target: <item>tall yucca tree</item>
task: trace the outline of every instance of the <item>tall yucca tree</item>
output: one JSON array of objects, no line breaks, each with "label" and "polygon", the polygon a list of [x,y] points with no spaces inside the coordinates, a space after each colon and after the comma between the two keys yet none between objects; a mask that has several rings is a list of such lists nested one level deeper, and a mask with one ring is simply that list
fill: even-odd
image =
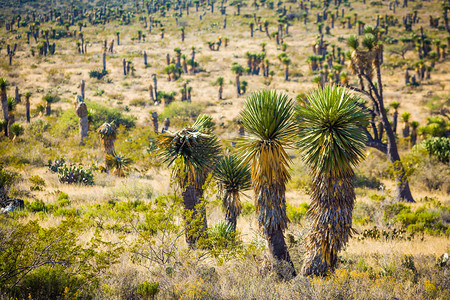
[{"label": "tall yucca tree", "polygon": [[311,199],[311,205],[307,214],[311,229],[306,237],[305,246],[307,251],[302,271],[303,275],[324,275],[333,270],[337,262],[337,254],[347,242],[352,232],[352,213],[355,196],[352,180],[354,175],[353,168],[364,156],[363,151],[367,138],[361,126],[367,127],[369,117],[367,113],[361,109],[358,103],[359,98],[353,95],[343,88],[334,86],[327,86],[311,92],[307,97],[308,101],[298,107],[299,129],[299,138],[297,144],[306,163],[309,167],[313,177]]},{"label": "tall yucca tree", "polygon": [[[292,101],[284,94],[274,91],[262,90],[254,93],[247,98],[240,116],[244,127],[248,134],[241,139],[239,149],[243,163],[251,163],[251,178],[255,196],[256,208],[259,224],[267,238],[271,254],[278,261],[287,262],[289,272],[289,276],[295,276],[295,270],[285,242],[284,231],[287,227],[288,219],[286,212],[286,201],[285,196],[286,184],[290,178],[288,170],[291,160],[285,149],[290,146],[296,131],[296,127],[293,116],[294,111]],[[277,267],[278,274],[283,277],[288,274]]]},{"label": "tall yucca tree", "polygon": [[[371,123],[371,128],[363,128],[367,137],[367,146],[375,148],[387,155],[390,162],[394,167],[396,175],[395,181],[397,186],[396,189],[396,201],[402,201],[415,202],[410,189],[406,172],[399,155],[395,133],[389,121],[385,107],[381,74],[381,66],[383,62],[383,46],[378,39],[378,30],[374,27],[365,25],[364,30],[364,35],[362,43],[363,48],[359,46],[359,42],[357,36],[350,36],[348,40],[348,44],[353,50],[350,56],[350,63],[349,67],[354,74],[358,76],[360,88],[354,87],[350,87],[354,90],[359,92],[371,100],[371,106],[369,110],[372,116]],[[377,127],[374,120],[379,120],[382,126]],[[386,139],[382,139],[384,131],[386,135]]]},{"label": "tall yucca tree", "polygon": [[172,166],[172,177],[176,183],[181,189],[185,210],[186,232],[186,242],[192,248],[194,248],[199,238],[206,234],[207,225],[206,212],[201,202],[203,195],[203,187],[207,178],[219,155],[221,150],[218,140],[213,131],[213,126],[212,117],[205,115],[200,115],[191,127],[182,129],[177,132],[166,131],[156,138],[160,155],[168,166]]},{"label": "tall yucca tree", "polygon": [[249,166],[246,164],[242,164],[238,157],[232,155],[221,157],[214,169],[214,176],[219,185],[219,191],[223,198],[222,207],[225,212],[225,218],[234,232],[236,230],[237,218],[240,214],[242,210],[242,206],[240,200],[240,193],[251,188],[251,175]]}]

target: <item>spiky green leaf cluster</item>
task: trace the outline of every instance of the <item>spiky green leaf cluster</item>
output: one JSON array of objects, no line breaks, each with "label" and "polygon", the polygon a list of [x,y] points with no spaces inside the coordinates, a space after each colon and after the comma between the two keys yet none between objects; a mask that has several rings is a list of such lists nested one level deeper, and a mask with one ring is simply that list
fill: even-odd
[{"label": "spiky green leaf cluster", "polygon": [[212,127],[213,123],[211,117],[204,115],[200,115],[192,127],[183,129],[174,133],[168,131],[158,136],[157,141],[160,156],[170,167],[176,161],[180,162],[175,165],[174,175],[177,182],[184,186],[187,184],[192,184],[201,186],[205,176],[211,169],[220,153],[221,149],[217,138],[212,131]]},{"label": "spiky green leaf cluster", "polygon": [[250,169],[248,165],[242,164],[240,160],[234,155],[228,156],[223,156],[217,163],[214,169],[214,176],[220,185],[222,189],[231,192],[237,192],[247,190],[251,187],[251,178]]},{"label": "spiky green leaf cluster", "polygon": [[359,107],[358,102],[359,98],[343,88],[334,86],[327,86],[322,89],[315,90],[308,95],[309,104],[298,107],[299,129],[299,139],[297,144],[303,154],[303,158],[312,170],[315,176],[323,175],[341,178],[352,174],[352,166],[356,165],[364,156],[363,151],[366,140],[366,136],[360,126],[367,126],[368,122],[368,114]]},{"label": "spiky green leaf cluster", "polygon": [[116,134],[116,127],[113,120],[113,122],[109,123],[105,123],[98,128],[97,131],[101,136],[102,139],[107,138],[115,138]]},{"label": "spiky green leaf cluster", "polygon": [[359,46],[359,42],[358,37],[354,35],[350,35],[347,40],[347,45],[354,50],[357,50]]},{"label": "spiky green leaf cluster", "polygon": [[0,90],[3,92],[5,92],[8,85],[9,85],[7,80],[5,78],[1,77],[0,78]]}]

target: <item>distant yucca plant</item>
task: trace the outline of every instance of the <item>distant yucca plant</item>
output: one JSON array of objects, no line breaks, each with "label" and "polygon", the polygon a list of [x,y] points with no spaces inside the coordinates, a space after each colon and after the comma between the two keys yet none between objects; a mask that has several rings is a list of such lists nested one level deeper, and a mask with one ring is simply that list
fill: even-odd
[{"label": "distant yucca plant", "polygon": [[125,176],[130,164],[132,163],[132,159],[123,156],[114,152],[112,155],[106,154],[106,159],[107,165],[111,166],[113,174],[120,177],[124,177]]}]

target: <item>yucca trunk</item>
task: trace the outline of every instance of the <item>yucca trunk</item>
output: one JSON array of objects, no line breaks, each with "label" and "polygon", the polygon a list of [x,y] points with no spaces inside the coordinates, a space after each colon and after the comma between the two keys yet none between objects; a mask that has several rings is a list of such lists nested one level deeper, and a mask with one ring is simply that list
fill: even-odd
[{"label": "yucca trunk", "polygon": [[[2,91],[1,92],[1,99],[2,105],[3,115],[5,122],[6,125],[8,124],[8,117],[9,113],[7,101],[7,97],[6,90]],[[5,136],[8,136],[8,127],[9,126],[5,126],[4,129]]]},{"label": "yucca trunk", "polygon": [[256,209],[259,210],[259,224],[263,227],[265,236],[268,242],[269,250],[272,257],[276,259],[276,266],[278,275],[283,278],[294,277],[296,276],[295,268],[289,254],[288,248],[285,241],[284,235],[284,231],[287,225],[288,220],[286,212],[285,188],[277,184],[273,184],[268,186],[261,186],[257,189],[255,189],[256,201]]},{"label": "yucca trunk", "polygon": [[237,95],[239,96],[241,95],[240,80],[240,76],[238,75],[236,75],[236,81]]},{"label": "yucca trunk", "polygon": [[398,116],[398,112],[396,109],[393,114],[393,132],[395,133],[397,132]]},{"label": "yucca trunk", "polygon": [[232,230],[234,233],[236,230],[237,222],[237,218],[240,213],[241,213],[242,207],[240,203],[239,196],[239,191],[226,191],[224,197],[223,201],[222,206],[225,211],[225,220],[229,223]]},{"label": "yucca trunk", "polygon": [[220,84],[218,91],[218,94],[219,100],[222,100],[223,88]]},{"label": "yucca trunk", "polygon": [[86,104],[83,102],[79,102],[76,107],[76,114],[79,118],[79,127],[80,139],[80,143],[83,144],[83,139],[87,137],[88,137],[88,127],[89,129],[88,120],[88,112]]},{"label": "yucca trunk", "polygon": [[355,197],[352,181],[352,176],[340,178],[335,178],[328,176],[319,176],[313,179],[312,188],[312,201],[308,213],[308,220],[311,227],[305,241],[306,254],[302,272],[304,276],[313,275],[324,276],[328,273],[333,271],[336,266],[338,252],[344,247],[352,233],[352,214]]},{"label": "yucca trunk", "polygon": [[26,119],[27,123],[30,123],[30,97],[26,97]]},{"label": "yucca trunk", "polygon": [[207,232],[206,234],[207,227],[206,208],[201,206],[200,200],[203,196],[203,190],[193,185],[188,185],[182,193],[182,196],[185,210],[185,214],[184,216],[186,224],[185,225],[185,236],[187,244],[191,248],[195,248],[195,246],[200,237],[207,237]]},{"label": "yucca trunk", "polygon": [[115,143],[115,138],[113,138],[105,136],[104,138],[101,138],[102,145],[104,149],[105,155],[106,169],[109,170],[110,170],[112,166],[108,161],[107,157],[110,155],[112,156],[115,152],[114,141]]},{"label": "yucca trunk", "polygon": [[51,112],[51,104],[52,103],[48,102],[46,104],[46,116],[50,116]]},{"label": "yucca trunk", "polygon": [[14,138],[11,135],[11,129],[12,123],[13,125],[15,121],[15,117],[13,111],[10,110],[8,113],[9,114],[8,117],[7,130],[9,138]]}]

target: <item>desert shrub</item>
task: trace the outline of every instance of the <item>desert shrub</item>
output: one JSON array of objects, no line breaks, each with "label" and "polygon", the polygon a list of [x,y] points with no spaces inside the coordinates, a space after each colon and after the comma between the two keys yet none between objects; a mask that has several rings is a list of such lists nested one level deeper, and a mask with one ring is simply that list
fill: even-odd
[{"label": "desert shrub", "polygon": [[383,220],[387,222],[396,217],[400,212],[405,211],[410,211],[410,207],[400,202],[396,202],[398,203],[393,203],[385,205],[383,208]]},{"label": "desert shrub", "polygon": [[68,166],[66,165],[62,165],[64,166],[58,168],[58,177],[60,182],[70,184],[78,184],[93,185],[94,181],[92,171],[83,169],[83,167],[81,166],[76,166],[72,165]]},{"label": "desert shrub", "polygon": [[146,102],[147,102],[145,99],[141,98],[135,98],[130,101],[130,105],[133,106],[142,106],[142,107],[146,106]]},{"label": "desert shrub", "polygon": [[369,204],[365,202],[360,201],[356,201],[354,206],[352,218],[354,223],[357,224],[365,225],[369,223],[371,223],[376,219],[376,215],[379,209],[379,205],[377,203]]},{"label": "desert shrub", "polygon": [[47,122],[42,119],[38,119],[33,121],[32,121],[30,125],[27,128],[27,130],[31,136],[35,136],[40,135],[44,132],[46,132],[49,128],[50,130],[51,125]]},{"label": "desert shrub", "polygon": [[103,70],[93,70],[89,71],[89,77],[91,78],[95,78],[99,80],[103,78],[104,76],[108,74],[108,72],[107,71],[102,69]]},{"label": "desert shrub", "polygon": [[61,192],[58,195],[57,202],[58,200],[58,205],[62,207],[66,206],[70,204],[69,195],[67,193]]},{"label": "desert shrub", "polygon": [[430,156],[436,157],[438,160],[444,163],[448,163],[449,162],[450,154],[450,138],[446,137],[431,137],[422,142],[423,145],[426,150]]},{"label": "desert shrub", "polygon": [[118,126],[122,125],[128,129],[134,127],[136,118],[132,116],[124,115],[120,109],[115,108],[111,108],[92,101],[87,101],[87,105],[89,112],[88,118],[93,128],[97,128],[101,126],[104,122],[110,123],[113,121]]},{"label": "desert shrub", "polygon": [[363,188],[378,189],[383,186],[383,185],[379,179],[374,176],[367,176],[364,174],[357,172],[353,180],[354,187]]},{"label": "desert shrub", "polygon": [[138,285],[136,292],[138,295],[145,299],[154,299],[160,289],[159,286],[159,282],[156,281],[152,282],[148,282],[146,281]]},{"label": "desert shrub", "polygon": [[29,178],[29,182],[30,181],[32,185],[30,188],[30,190],[34,191],[38,191],[42,190],[45,185],[45,181],[38,175],[34,175]]},{"label": "desert shrub", "polygon": [[4,169],[4,168],[0,163],[0,196],[5,195],[7,195],[10,189],[13,185],[19,178],[19,176],[17,173]]},{"label": "desert shrub", "polygon": [[306,214],[309,207],[308,203],[302,203],[298,206],[292,206],[288,204],[287,205],[286,207],[287,215],[290,221],[297,224],[300,224],[301,221]]},{"label": "desert shrub", "polygon": [[242,208],[241,215],[246,216],[244,215],[249,215],[255,212],[255,207],[253,203],[249,202],[242,202]]},{"label": "desert shrub", "polygon": [[[16,287],[12,289],[11,294],[20,299],[25,299],[28,297],[34,299],[72,299],[79,298],[81,295],[80,291],[87,282],[80,276],[74,276],[65,272],[60,266],[51,267],[45,266],[29,274],[24,277],[20,287]],[[92,298],[83,293],[86,298],[88,299]]]},{"label": "desert shrub", "polygon": [[450,214],[450,206],[445,206],[437,201],[433,201],[418,208],[414,212],[409,209],[404,209],[395,217],[395,221],[399,223],[410,232],[424,232],[433,235],[445,234],[450,235],[450,222],[449,218]]},{"label": "desert shrub", "polygon": [[36,200],[26,205],[27,209],[31,211],[32,212],[36,212],[47,211],[47,208],[45,204],[42,200]]},{"label": "desert shrub", "polygon": [[[116,262],[121,249],[103,242],[97,233],[89,243],[82,247],[77,236],[83,231],[83,224],[74,219],[64,220],[58,226],[46,228],[42,227],[35,221],[30,221],[26,224],[22,224],[9,218],[0,215],[0,243],[2,247],[0,254],[0,290],[9,297],[21,299],[67,299],[72,298],[89,299],[98,285],[100,274],[113,263]],[[102,251],[97,249],[102,245]]]},{"label": "desert shrub", "polygon": [[427,125],[423,126],[420,126],[418,129],[419,134],[426,137],[441,137],[445,136],[445,134],[449,126],[448,122],[445,121],[442,117],[438,116],[427,117]]},{"label": "desert shrub", "polygon": [[[88,112],[89,128],[96,129],[104,123],[111,123],[113,120],[117,127],[121,125],[128,129],[134,127],[136,118],[132,116],[124,115],[120,109],[116,108],[110,108],[104,105],[90,101],[85,101],[88,108]],[[51,133],[55,136],[61,136],[66,137],[76,135],[79,127],[78,126],[79,119],[75,114],[74,110],[70,109],[63,112],[53,126]]]},{"label": "desert shrub", "polygon": [[201,113],[202,108],[200,105],[187,102],[174,102],[165,107],[163,112],[159,116],[160,121],[162,121],[166,118],[174,119],[178,119],[182,121],[186,121],[193,120]]}]

